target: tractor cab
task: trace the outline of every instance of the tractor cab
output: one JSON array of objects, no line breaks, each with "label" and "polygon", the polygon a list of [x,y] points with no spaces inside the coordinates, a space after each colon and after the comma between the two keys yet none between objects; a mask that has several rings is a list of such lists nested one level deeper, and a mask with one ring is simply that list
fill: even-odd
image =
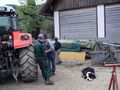
[{"label": "tractor cab", "polygon": [[[18,30],[17,17],[17,15],[14,9],[15,8],[13,8],[9,6],[3,6],[5,7],[0,7],[0,52],[3,52],[10,49],[8,48],[11,47],[12,49],[13,46],[12,33],[14,30]],[[0,53],[0,54],[4,54],[2,53]]]},{"label": "tractor cab", "polygon": [[5,7],[0,7],[0,33],[4,32],[2,33],[6,32],[10,32],[14,30],[19,30],[18,26],[18,22],[17,13],[16,14],[15,9],[10,6],[3,6]]},{"label": "tractor cab", "polygon": [[8,44],[11,40],[12,42],[12,46],[10,46],[14,49],[16,49],[26,47],[30,45],[31,43],[32,45],[32,39],[31,34],[27,33],[21,33],[19,26],[18,17],[16,10],[12,7],[10,6],[3,6],[5,7],[0,7],[0,42],[2,46],[5,42],[6,45],[6,43]]}]

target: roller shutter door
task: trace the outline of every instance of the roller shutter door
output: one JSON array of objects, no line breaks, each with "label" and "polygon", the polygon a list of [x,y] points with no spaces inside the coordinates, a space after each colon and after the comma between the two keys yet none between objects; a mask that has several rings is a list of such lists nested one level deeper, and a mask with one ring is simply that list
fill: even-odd
[{"label": "roller shutter door", "polygon": [[60,11],[60,37],[63,39],[95,39],[97,37],[96,26],[96,7],[94,8],[88,8],[76,10]]},{"label": "roller shutter door", "polygon": [[106,22],[106,37],[108,42],[113,43],[120,43],[120,4],[118,5],[109,5],[105,7]]}]

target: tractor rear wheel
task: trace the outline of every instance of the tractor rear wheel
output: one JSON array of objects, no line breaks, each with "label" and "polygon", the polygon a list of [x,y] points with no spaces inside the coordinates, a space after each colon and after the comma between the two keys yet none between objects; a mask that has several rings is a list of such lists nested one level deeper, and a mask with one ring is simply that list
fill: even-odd
[{"label": "tractor rear wheel", "polygon": [[38,70],[35,56],[34,55],[34,49],[32,45],[29,46],[20,50],[19,55],[20,53],[20,69],[23,82],[24,81],[32,81],[37,80],[38,76]]}]

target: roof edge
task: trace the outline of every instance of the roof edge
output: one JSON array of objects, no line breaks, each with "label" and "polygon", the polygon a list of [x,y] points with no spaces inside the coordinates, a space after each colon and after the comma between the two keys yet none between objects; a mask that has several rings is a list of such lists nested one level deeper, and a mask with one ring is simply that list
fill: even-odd
[{"label": "roof edge", "polygon": [[[53,1],[55,1],[55,0],[47,0],[46,4],[43,6],[43,8],[41,9],[41,12],[42,14],[51,15],[52,14],[52,8],[51,8],[51,4],[53,3]],[[48,9],[50,9],[48,10]],[[48,12],[49,11],[49,12]]]}]

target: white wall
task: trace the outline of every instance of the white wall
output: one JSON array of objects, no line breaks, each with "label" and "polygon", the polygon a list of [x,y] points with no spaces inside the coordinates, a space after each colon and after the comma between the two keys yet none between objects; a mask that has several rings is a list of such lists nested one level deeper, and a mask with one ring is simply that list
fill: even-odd
[{"label": "white wall", "polygon": [[104,5],[98,5],[97,8],[97,19],[98,23],[97,21],[98,25],[98,38],[104,38],[105,36],[105,26],[104,22],[105,24],[104,17]]},{"label": "white wall", "polygon": [[59,11],[54,11],[54,29],[55,35],[54,36],[58,38],[60,38],[59,23]]}]

